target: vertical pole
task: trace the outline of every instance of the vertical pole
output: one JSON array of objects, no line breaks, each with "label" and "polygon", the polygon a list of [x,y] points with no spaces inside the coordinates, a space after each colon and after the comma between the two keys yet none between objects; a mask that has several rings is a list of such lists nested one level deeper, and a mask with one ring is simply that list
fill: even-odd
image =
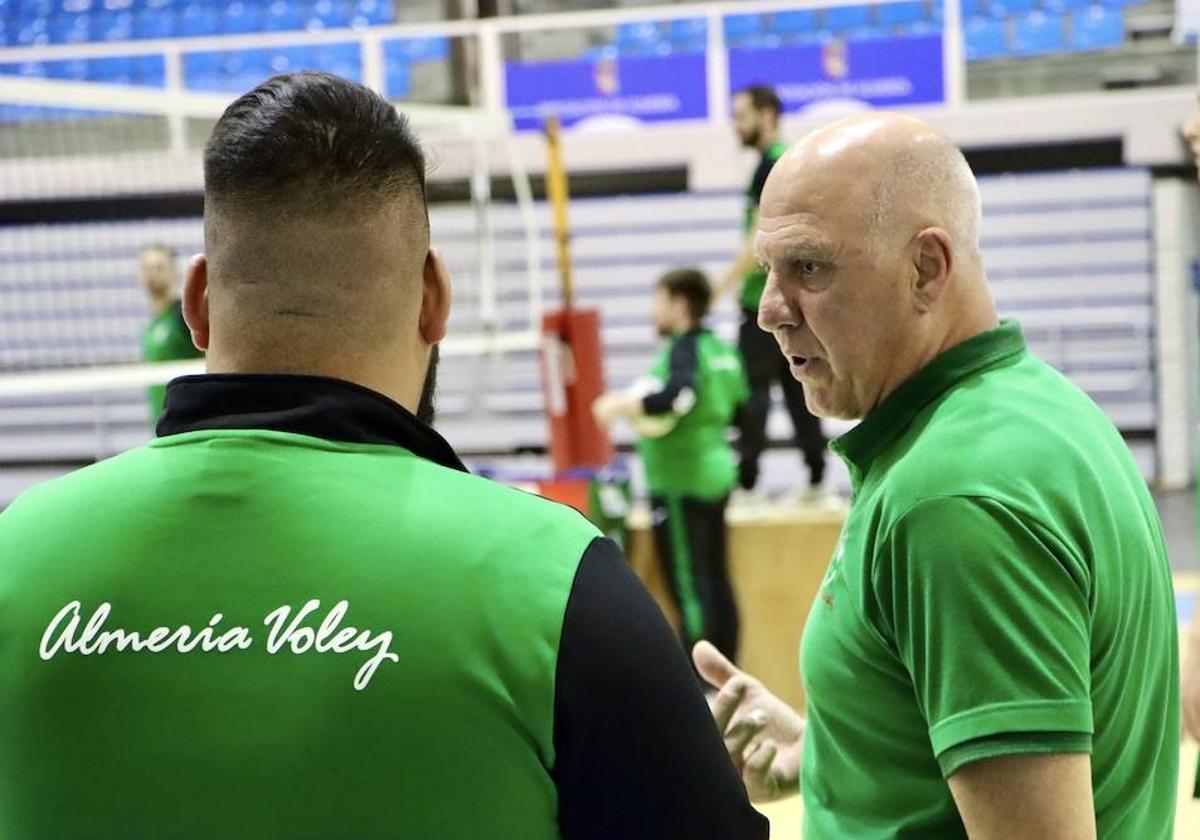
[{"label": "vertical pole", "polygon": [[[178,45],[172,44],[166,48],[163,55],[165,88],[175,101],[181,101],[185,90],[182,52]],[[169,149],[172,153],[181,155],[186,152],[186,118],[182,110],[172,107],[167,113]]]},{"label": "vertical pole", "polygon": [[723,16],[716,6],[710,8],[707,14],[706,72],[707,88],[708,122],[722,126],[728,123],[728,113],[730,94],[727,47],[724,36]]},{"label": "vertical pole", "polygon": [[574,303],[574,285],[570,253],[570,235],[567,211],[569,196],[567,177],[562,157],[560,124],[556,116],[552,115],[546,119],[545,129],[548,145],[548,164],[546,176],[546,193],[551,206],[556,243],[556,253],[563,310],[570,312]]},{"label": "vertical pole", "polygon": [[945,103],[952,109],[961,108],[966,97],[966,68],[961,8],[961,0],[942,0],[944,12],[942,33],[943,41],[943,70]]}]

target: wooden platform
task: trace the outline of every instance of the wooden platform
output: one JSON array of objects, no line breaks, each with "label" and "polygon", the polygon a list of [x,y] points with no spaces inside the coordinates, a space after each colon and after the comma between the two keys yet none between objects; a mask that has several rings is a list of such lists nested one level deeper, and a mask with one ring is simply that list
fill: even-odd
[{"label": "wooden platform", "polygon": [[[845,520],[844,506],[815,507],[781,506],[729,509],[729,569],[741,619],[741,647],[738,664],[764,682],[770,689],[798,709],[805,708],[798,663],[800,635]],[[674,627],[678,627],[678,615],[670,599],[650,530],[648,510],[636,510],[630,518],[630,536],[627,548],[630,562],[661,606]]]}]

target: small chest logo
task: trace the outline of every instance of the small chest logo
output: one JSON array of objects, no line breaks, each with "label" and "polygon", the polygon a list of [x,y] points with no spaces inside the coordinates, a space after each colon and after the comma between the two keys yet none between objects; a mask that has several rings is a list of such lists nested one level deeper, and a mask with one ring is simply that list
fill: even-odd
[{"label": "small chest logo", "polygon": [[844,535],[838,543],[820,587],[820,599],[825,606],[832,611],[834,607],[834,599],[830,590],[840,576],[844,555]]}]

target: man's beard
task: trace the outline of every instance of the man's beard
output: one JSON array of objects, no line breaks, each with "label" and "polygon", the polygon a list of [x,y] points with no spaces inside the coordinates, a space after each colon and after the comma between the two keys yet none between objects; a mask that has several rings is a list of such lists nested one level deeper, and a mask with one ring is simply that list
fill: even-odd
[{"label": "man's beard", "polygon": [[743,147],[748,148],[756,148],[760,142],[762,133],[760,128],[754,128],[740,137]]},{"label": "man's beard", "polygon": [[416,414],[416,418],[421,422],[427,425],[432,425],[435,417],[435,396],[437,381],[437,369],[439,361],[439,346],[435,344],[431,350],[429,362]]}]

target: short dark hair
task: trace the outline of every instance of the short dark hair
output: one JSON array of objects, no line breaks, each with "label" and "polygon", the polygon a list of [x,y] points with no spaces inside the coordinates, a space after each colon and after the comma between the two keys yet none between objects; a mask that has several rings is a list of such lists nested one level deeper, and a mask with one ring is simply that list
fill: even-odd
[{"label": "short dark hair", "polygon": [[697,268],[678,268],[668,272],[660,278],[658,285],[671,297],[681,297],[685,299],[690,316],[695,323],[700,323],[707,313],[712,299],[711,285],[706,275]]},{"label": "short dark hair", "polygon": [[738,90],[735,95],[745,95],[750,99],[752,107],[758,111],[769,110],[777,117],[782,113],[782,103],[772,86],[761,84],[754,84]]},{"label": "short dark hair", "polygon": [[274,76],[232,102],[218,121],[204,149],[205,200],[279,208],[281,201],[293,213],[301,202],[309,202],[313,212],[328,212],[329,208],[347,204],[371,206],[407,193],[425,199],[425,160],[420,145],[405,117],[380,95],[363,86],[331,74],[309,71]]}]

